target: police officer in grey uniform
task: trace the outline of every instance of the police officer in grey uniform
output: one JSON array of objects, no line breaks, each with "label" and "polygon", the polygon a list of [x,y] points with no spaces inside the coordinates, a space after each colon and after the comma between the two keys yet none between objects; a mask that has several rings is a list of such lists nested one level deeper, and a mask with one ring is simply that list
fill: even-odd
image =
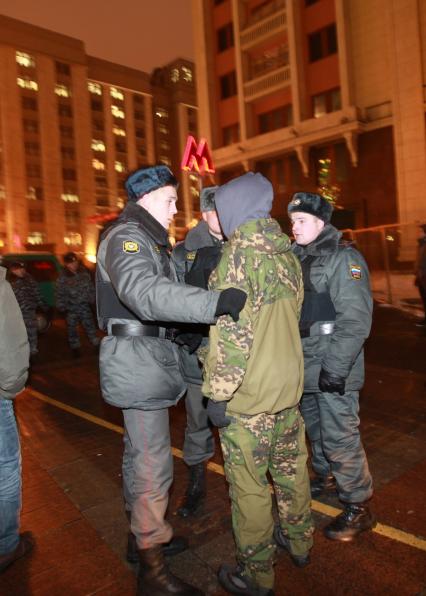
[{"label": "police officer in grey uniform", "polygon": [[171,341],[174,335],[174,327],[181,323],[214,323],[217,317],[226,312],[236,319],[246,300],[245,293],[234,289],[221,292],[211,292],[178,283],[175,271],[171,262],[167,230],[176,212],[177,182],[171,171],[163,164],[138,170],[127,178],[128,203],[119,217],[102,235],[98,252],[96,278],[98,318],[100,327],[109,334],[102,340],[100,354],[100,372],[102,395],[107,402],[122,409],[125,427],[123,465],[123,479],[126,508],[130,515],[132,533],[135,537],[140,562],[138,590],[140,594],[183,595],[202,594],[199,590],[183,582],[169,571],[164,561],[164,554],[177,554],[188,546],[183,538],[173,537],[172,527],[165,519],[169,490],[173,476],[168,410],[187,390],[179,370],[177,345]]},{"label": "police officer in grey uniform", "polygon": [[305,295],[300,324],[305,363],[305,381],[301,407],[312,449],[312,466],[317,475],[311,484],[312,495],[316,497],[326,491],[336,490],[344,506],[343,512],[325,527],[324,533],[329,539],[351,541],[361,532],[372,528],[377,524],[367,505],[373,491],[372,481],[359,430],[359,393],[364,381],[364,366],[363,345],[371,329],[372,303],[368,269],[363,257],[351,244],[341,240],[341,233],[330,224],[333,206],[320,195],[301,192],[295,194],[288,206],[295,242],[292,248],[301,261],[304,279]]},{"label": "police officer in grey uniform", "polygon": [[[214,455],[214,439],[209,422],[205,403],[201,392],[202,372],[195,350],[201,345],[206,345],[208,341],[209,325],[190,325],[176,337],[176,342],[181,345],[180,354],[181,369],[188,388],[185,398],[187,421],[183,450],[183,458],[189,469],[189,480],[184,500],[177,512],[183,518],[193,515],[203,503],[206,490],[205,462]],[[174,247],[172,258],[180,281],[206,289],[209,276],[220,260],[223,243],[223,236],[216,211],[214,198],[217,186],[202,188],[200,195],[200,208],[202,219],[186,236],[185,240]]]}]

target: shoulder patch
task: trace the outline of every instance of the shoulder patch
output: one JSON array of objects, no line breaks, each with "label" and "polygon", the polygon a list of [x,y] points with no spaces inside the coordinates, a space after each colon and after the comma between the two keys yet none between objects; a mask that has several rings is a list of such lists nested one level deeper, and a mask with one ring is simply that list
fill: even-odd
[{"label": "shoulder patch", "polygon": [[361,270],[361,266],[356,264],[351,264],[350,267],[350,273],[352,278],[357,280],[361,279],[362,275]]},{"label": "shoulder patch", "polygon": [[194,261],[194,260],[196,256],[196,251],[191,251],[187,253],[186,258],[187,261]]},{"label": "shoulder patch", "polygon": [[132,254],[139,253],[140,251],[140,247],[138,243],[137,242],[130,240],[126,240],[128,241],[123,241],[123,252],[124,252]]}]

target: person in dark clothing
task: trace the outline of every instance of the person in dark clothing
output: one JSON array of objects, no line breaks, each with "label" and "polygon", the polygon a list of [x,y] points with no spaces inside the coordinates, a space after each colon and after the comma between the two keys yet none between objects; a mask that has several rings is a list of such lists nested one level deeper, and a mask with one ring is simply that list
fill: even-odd
[{"label": "person in dark clothing", "polygon": [[415,326],[426,328],[426,223],[420,226],[423,232],[423,236],[418,241],[418,248],[415,269],[415,285],[418,287],[423,306],[424,314],[423,319],[417,322]]},{"label": "person in dark clothing", "polygon": [[68,252],[63,256],[64,263],[64,267],[57,281],[56,296],[56,305],[58,310],[66,315],[68,338],[69,345],[74,357],[78,358],[81,354],[80,350],[81,344],[78,329],[78,324],[81,323],[92,345],[97,348],[100,341],[97,334],[92,311],[92,306],[95,302],[95,288],[89,273],[81,263],[77,256],[74,252]]},{"label": "person in dark clothing", "polygon": [[48,308],[42,299],[38,285],[34,279],[26,270],[24,261],[12,261],[8,267],[9,273],[8,278],[22,313],[23,318],[27,332],[30,348],[30,356],[35,356],[38,352],[38,342],[37,309],[47,312]]},{"label": "person in dark clothing", "polygon": [[350,243],[341,241],[341,233],[330,224],[333,206],[320,195],[301,192],[295,194],[288,206],[295,242],[292,250],[300,259],[304,281],[304,299],[300,322],[300,328],[305,364],[304,393],[301,402],[301,408],[312,449],[312,466],[317,476],[311,483],[311,496],[316,497],[327,491],[336,491],[344,506],[344,511],[325,528],[324,533],[330,540],[351,541],[361,532],[372,528],[377,524],[367,504],[373,494],[373,484],[359,430],[359,393],[364,381],[363,345],[370,332],[373,305],[367,264],[361,254]]},{"label": "person in dark clothing", "polygon": [[[183,330],[175,341],[182,346],[179,353],[182,372],[188,387],[185,399],[187,422],[183,450],[183,458],[189,469],[189,481],[184,500],[177,512],[182,518],[195,514],[204,501],[206,490],[205,462],[214,455],[214,439],[208,418],[205,401],[201,392],[202,372],[195,350],[200,346],[208,343],[209,325],[192,325]],[[203,188],[200,195],[200,210],[203,218],[195,227],[188,232],[184,241],[176,245],[172,253],[172,257],[179,281],[206,289],[210,274],[219,262],[223,244],[223,237],[216,211],[214,198],[217,186]]]}]

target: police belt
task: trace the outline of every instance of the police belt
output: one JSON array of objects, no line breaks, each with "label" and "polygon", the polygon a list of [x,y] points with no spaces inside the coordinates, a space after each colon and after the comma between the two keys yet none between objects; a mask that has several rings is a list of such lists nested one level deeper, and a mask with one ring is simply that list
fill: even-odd
[{"label": "police belt", "polygon": [[132,323],[127,324],[113,324],[111,327],[111,335],[122,337],[132,336],[139,337],[153,337],[173,340],[177,331],[172,328],[167,328],[156,325],[152,325]]},{"label": "police belt", "polygon": [[[316,326],[314,322],[310,327],[304,327],[300,329],[300,334],[301,338],[304,338],[317,335],[328,335],[332,334],[334,330],[335,324],[334,322],[325,322],[317,324]],[[315,330],[312,329],[313,325],[315,325]]]}]

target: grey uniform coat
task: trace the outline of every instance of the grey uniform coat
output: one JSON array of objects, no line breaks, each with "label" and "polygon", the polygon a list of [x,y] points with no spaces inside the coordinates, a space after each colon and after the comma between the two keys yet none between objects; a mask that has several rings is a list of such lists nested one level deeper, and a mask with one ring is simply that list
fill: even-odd
[{"label": "grey uniform coat", "polygon": [[[215,322],[215,313],[219,296],[219,292],[210,292],[178,283],[176,274],[169,258],[167,232],[146,210],[134,203],[128,203],[119,218],[103,235],[98,251],[96,279],[98,318],[100,328],[110,333],[112,324],[133,322],[158,325],[164,330],[171,322],[176,326],[181,322],[210,324]],[[118,337],[110,334],[102,340],[100,355],[100,372],[103,397],[107,402],[122,408],[159,409],[174,405],[184,393],[186,388],[179,370],[178,361],[178,347],[164,337]]]},{"label": "grey uniform coat", "polygon": [[319,321],[311,327],[310,336],[302,339],[305,364],[305,393],[319,393],[318,380],[321,367],[346,380],[345,391],[359,391],[364,384],[364,366],[363,345],[370,332],[373,306],[367,265],[361,254],[350,244],[341,242],[341,233],[328,223],[316,240],[306,246],[294,244],[293,251],[299,258],[303,269],[309,256],[310,264],[310,281],[317,292],[328,292],[336,313],[333,332],[329,335],[319,335]]}]

